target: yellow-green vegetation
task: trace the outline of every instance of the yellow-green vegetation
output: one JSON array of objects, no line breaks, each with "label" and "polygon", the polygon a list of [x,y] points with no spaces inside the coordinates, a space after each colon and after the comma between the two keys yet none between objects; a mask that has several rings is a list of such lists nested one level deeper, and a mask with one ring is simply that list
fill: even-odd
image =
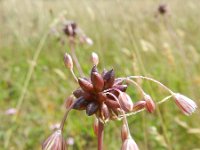
[{"label": "yellow-green vegetation", "polygon": [[[59,0],[56,1],[52,0],[0,0],[0,7],[0,124],[0,149],[4,150],[27,150],[40,149],[42,142],[51,132],[49,127],[54,124],[59,123],[65,110],[63,105],[65,100],[78,85],[74,82],[69,70],[66,70],[63,61],[63,54],[70,51],[65,37],[65,44],[61,44],[53,34],[46,36],[50,29],[52,22],[64,12],[66,19],[74,20],[94,42],[93,46],[83,45],[76,46],[76,52],[85,73],[88,75],[92,65],[89,59],[92,52],[94,51],[99,55],[100,59],[99,69],[115,67],[117,76],[139,75],[143,75],[155,78],[163,83],[174,91],[181,92],[193,99],[199,104],[200,94],[200,20],[200,4],[199,0],[192,0],[188,1],[178,0],[172,0],[164,2],[169,8],[166,15],[161,15],[157,13],[157,9],[160,3],[158,0],[137,0],[133,1],[129,0],[118,0],[98,1],[86,0],[82,1],[78,0],[69,1]],[[191,117],[184,116],[173,103],[173,100],[158,106],[156,111],[153,115],[145,112],[132,116],[128,117],[131,132],[141,150],[162,150],[166,149],[185,150],[196,150],[200,148],[200,128],[199,123],[200,121],[198,109]],[[75,144],[68,149],[89,150],[96,149],[97,145],[96,138],[93,132],[92,126],[94,118],[81,114],[85,112],[72,111],[67,121],[65,128],[65,136],[74,138]],[[105,139],[104,141],[105,149],[110,150],[120,149],[121,144],[120,135],[120,126],[121,122],[114,122],[110,121],[105,128]],[[155,101],[160,100],[168,94],[154,84],[147,82],[141,82],[146,92],[152,95]],[[25,95],[21,97],[24,87],[29,69],[35,64]],[[19,116],[5,115],[5,111],[10,108],[15,108],[17,105],[20,110]],[[129,93],[132,97],[134,102],[140,98],[133,87],[129,87]],[[42,49],[40,53],[36,53],[38,49]],[[35,56],[39,57],[33,62]]]}]

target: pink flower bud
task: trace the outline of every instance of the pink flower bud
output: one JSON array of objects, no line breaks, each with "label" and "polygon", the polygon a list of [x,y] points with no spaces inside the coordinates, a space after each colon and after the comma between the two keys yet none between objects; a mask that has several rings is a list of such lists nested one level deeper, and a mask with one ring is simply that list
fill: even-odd
[{"label": "pink flower bud", "polygon": [[145,109],[146,104],[146,101],[140,101],[136,102],[133,106],[132,112],[133,111],[134,112],[142,110],[144,107]]},{"label": "pink flower bud", "polygon": [[93,64],[97,66],[99,62],[99,58],[97,54],[94,52],[92,52],[91,59],[93,63]]},{"label": "pink flower bud", "polygon": [[42,145],[42,150],[66,150],[67,148],[66,142],[62,134],[61,130],[58,130],[56,131],[45,140]]},{"label": "pink flower bud", "polygon": [[189,98],[181,94],[177,93],[176,92],[173,96],[176,104],[182,112],[186,115],[190,115],[196,110],[197,106],[195,102]]},{"label": "pink flower bud", "polygon": [[149,95],[145,94],[144,97],[145,102],[146,100],[146,108],[149,113],[151,113],[155,111],[155,104],[151,97]]},{"label": "pink flower bud", "polygon": [[131,111],[133,107],[133,103],[129,95],[124,92],[120,92],[119,97],[118,97],[121,108],[126,112],[130,112]]},{"label": "pink flower bud", "polygon": [[136,143],[132,138],[133,137],[130,137],[126,139],[123,143],[121,150],[139,150],[139,149]]},{"label": "pink flower bud", "polygon": [[72,69],[73,69],[73,62],[71,56],[69,54],[65,53],[64,56],[64,63],[67,68]]}]

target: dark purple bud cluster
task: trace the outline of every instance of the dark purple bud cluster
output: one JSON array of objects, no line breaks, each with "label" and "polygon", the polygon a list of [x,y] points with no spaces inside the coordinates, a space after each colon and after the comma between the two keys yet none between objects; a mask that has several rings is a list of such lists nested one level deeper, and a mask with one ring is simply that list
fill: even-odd
[{"label": "dark purple bud cluster", "polygon": [[[126,112],[131,111],[132,107],[132,102],[130,106],[130,102],[129,97],[125,92],[127,88],[127,85],[123,84],[123,80],[119,78],[115,78],[115,74],[113,69],[106,71],[105,70],[100,74],[98,71],[96,66],[95,66],[91,69],[91,73],[90,78],[79,78],[78,81],[80,88],[79,88],[73,92],[74,96],[77,98],[75,102],[74,103],[73,109],[82,110],[86,110],[86,114],[89,116],[96,114],[97,117],[104,122],[108,121],[110,119],[115,119],[118,114],[122,110]],[[119,107],[121,106],[121,101],[123,107]]]}]

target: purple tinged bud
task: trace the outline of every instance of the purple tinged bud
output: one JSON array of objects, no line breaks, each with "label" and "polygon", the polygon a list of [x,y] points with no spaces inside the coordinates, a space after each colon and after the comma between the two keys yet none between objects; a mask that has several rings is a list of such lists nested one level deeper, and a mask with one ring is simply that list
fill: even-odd
[{"label": "purple tinged bud", "polygon": [[79,88],[73,92],[73,95],[77,98],[78,98],[84,95],[84,91],[80,88]]},{"label": "purple tinged bud", "polygon": [[87,80],[83,78],[79,78],[78,81],[79,84],[82,89],[86,92],[92,92],[93,90],[93,85]]},{"label": "purple tinged bud", "polygon": [[98,92],[102,91],[104,86],[104,81],[101,75],[97,72],[93,72],[91,75],[91,80],[95,90]]},{"label": "purple tinged bud", "polygon": [[87,106],[86,109],[86,113],[89,117],[90,116],[97,112],[97,111],[99,107],[98,103],[94,102],[90,102]]},{"label": "purple tinged bud", "polygon": [[105,73],[103,77],[104,81],[105,85],[104,83],[104,88],[107,89],[113,86],[115,79],[115,74],[113,69],[111,69],[111,70]]},{"label": "purple tinged bud", "polygon": [[73,109],[80,110],[84,110],[88,104],[90,102],[86,100],[82,97],[80,97],[74,102],[73,107]]}]

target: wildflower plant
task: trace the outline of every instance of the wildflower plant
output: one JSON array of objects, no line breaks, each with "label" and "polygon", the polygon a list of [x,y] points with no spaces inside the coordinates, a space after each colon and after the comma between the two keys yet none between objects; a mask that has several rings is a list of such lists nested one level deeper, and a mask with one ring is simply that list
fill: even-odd
[{"label": "wildflower plant", "polygon": [[[45,150],[63,150],[67,149],[66,141],[63,136],[63,131],[66,120],[69,113],[71,110],[85,111],[87,116],[94,116],[95,120],[93,128],[98,140],[98,150],[103,150],[103,146],[104,126],[110,121],[122,120],[121,135],[122,145],[121,150],[139,150],[139,149],[133,137],[131,136],[128,124],[127,117],[128,116],[135,114],[141,111],[146,110],[150,113],[154,112],[156,108],[156,104],[155,102],[150,95],[146,93],[143,89],[136,81],[138,79],[147,80],[153,82],[158,85],[165,90],[171,94],[159,102],[157,104],[160,104],[165,102],[171,98],[182,112],[186,115],[190,115],[196,110],[197,106],[195,102],[189,98],[181,94],[173,92],[173,91],[160,82],[154,79],[148,77],[140,76],[116,77],[114,69],[100,71],[98,70],[99,58],[97,54],[93,52],[91,58],[93,65],[89,74],[88,77],[83,76],[82,70],[76,65],[81,77],[77,77],[74,73],[73,69],[74,69],[73,61],[77,63],[76,57],[71,57],[71,55],[67,53],[64,54],[64,63],[66,67],[70,70],[74,79],[77,84],[78,88],[74,90],[65,103],[66,111],[58,129],[43,142],[42,149]],[[134,103],[129,95],[126,91],[129,85],[133,84],[140,92],[142,96],[142,99]],[[77,26],[74,24],[69,24],[64,31],[71,39],[75,40],[76,34],[75,30]]]}]

